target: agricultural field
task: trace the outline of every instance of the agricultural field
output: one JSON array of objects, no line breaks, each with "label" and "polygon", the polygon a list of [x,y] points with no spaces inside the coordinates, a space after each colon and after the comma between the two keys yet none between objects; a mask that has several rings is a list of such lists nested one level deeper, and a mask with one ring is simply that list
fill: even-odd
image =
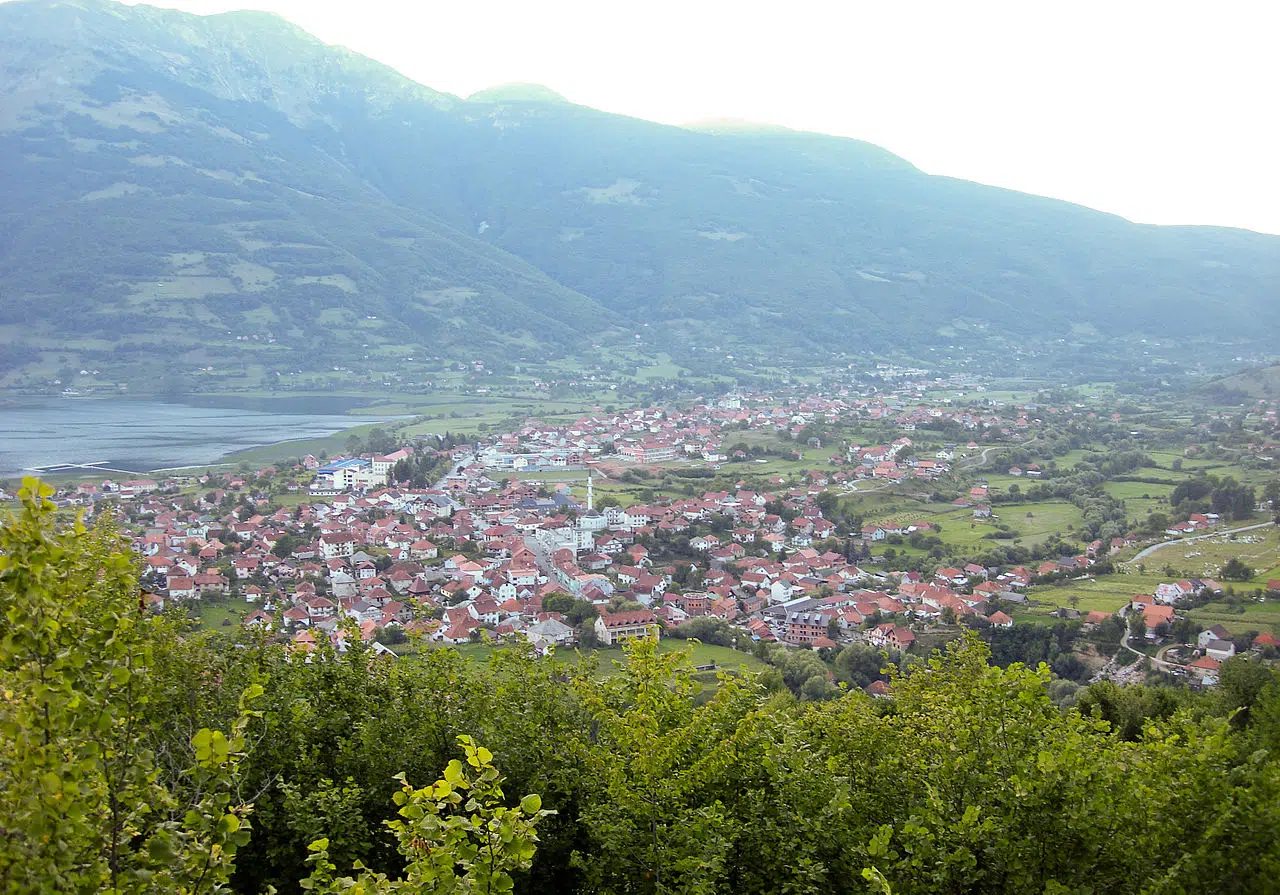
[{"label": "agricultural field", "polygon": [[1011,617],[1016,625],[1032,625],[1051,626],[1063,621],[1056,616],[1051,614],[1049,610],[1042,610],[1036,607],[1028,607],[1026,608],[1014,608],[1005,610]]},{"label": "agricultural field", "polygon": [[[1249,468],[1229,458],[1188,458],[1177,452],[1167,451],[1152,451],[1148,454],[1159,465],[1155,468],[1147,467],[1133,473],[1146,478],[1159,478],[1173,485],[1197,475],[1213,475],[1221,478],[1230,476],[1245,484],[1262,485],[1276,477],[1275,471],[1262,468]],[[1181,459],[1181,469],[1176,471],[1172,469],[1172,462]]]},{"label": "agricultural field", "polygon": [[1249,630],[1266,631],[1280,635],[1280,600],[1267,599],[1263,602],[1251,601],[1232,606],[1224,601],[1216,601],[1203,607],[1191,610],[1186,614],[1205,627],[1219,624],[1234,634],[1239,634]]},{"label": "agricultural field", "polygon": [[1112,481],[1103,482],[1102,489],[1115,498],[1126,501],[1135,499],[1150,500],[1166,499],[1173,489],[1174,485],[1142,482]]},{"label": "agricultural field", "polygon": [[1136,524],[1144,523],[1147,516],[1154,512],[1162,512],[1167,513],[1169,509],[1167,502],[1161,499],[1130,498],[1125,500],[1125,507],[1128,518]]},{"label": "agricultural field", "polygon": [[1091,451],[1083,449],[1077,449],[1068,452],[1068,453],[1057,458],[1056,461],[1059,468],[1065,470],[1074,469]]},{"label": "agricultural field", "polygon": [[658,355],[650,365],[637,367],[635,378],[641,381],[648,381],[658,379],[675,379],[683,373],[688,373],[686,369],[675,364],[669,355],[663,353]]},{"label": "agricultural field", "polygon": [[873,520],[878,523],[894,522],[898,524],[906,524],[919,520],[927,521],[941,529],[935,533],[947,546],[965,550],[979,550],[999,542],[985,541],[983,535],[995,530],[991,525],[975,521],[972,516],[972,508],[958,508],[945,504],[923,504],[919,509],[896,513],[886,517],[877,517]]},{"label": "agricultural field", "polygon": [[330,500],[322,497],[312,496],[306,489],[291,493],[277,494],[272,495],[272,503],[280,507],[292,509],[305,504],[330,503]]},{"label": "agricultural field", "polygon": [[1181,461],[1181,469],[1182,473],[1208,469],[1225,464],[1214,460],[1186,457],[1181,451],[1169,451],[1153,450],[1146,453],[1157,464],[1157,468],[1166,471],[1172,471],[1172,464],[1176,461]]},{"label": "agricultural field", "polygon": [[979,476],[982,480],[986,481],[991,492],[995,495],[1010,493],[1010,488],[1015,485],[1021,490],[1026,490],[1035,484],[1037,480],[1009,475],[1005,473],[986,473]]},{"label": "agricultural field", "polygon": [[931,511],[941,506],[924,498],[903,494],[884,486],[863,482],[858,490],[845,493],[840,499],[841,512],[849,516],[861,515],[868,521],[875,521],[884,518],[900,518],[905,521],[928,518]]},{"label": "agricultural field", "polygon": [[[1083,517],[1075,506],[1065,501],[1046,501],[1033,503],[1009,504],[992,508],[995,514],[991,520],[974,520],[972,507],[955,507],[948,504],[934,504],[921,501],[916,507],[886,508],[887,512],[867,513],[867,521],[878,524],[895,523],[900,525],[923,519],[940,527],[938,537],[947,545],[960,550],[976,550],[1003,545],[1029,546],[1043,541],[1047,536],[1057,533],[1069,538],[1068,528],[1082,522]],[[998,530],[997,525],[1008,525],[1017,535],[1011,539],[993,539],[985,536]]]},{"label": "agricultural field", "polygon": [[1083,517],[1079,509],[1067,501],[1043,501],[1045,502],[1011,504],[992,508],[996,522],[1008,525],[1018,532],[1019,536],[1012,543],[1025,547],[1043,541],[1047,536],[1056,533],[1068,538],[1068,529],[1083,523]]},{"label": "agricultural field", "polygon": [[830,457],[834,454],[844,454],[844,446],[838,441],[825,442],[821,447],[812,447],[765,432],[741,431],[725,432],[721,450],[727,454],[738,444],[779,452],[784,455],[798,451],[801,456],[798,461],[774,456],[750,459],[745,462],[724,463],[724,471],[729,474],[744,475],[773,475],[798,473],[817,468],[831,468]]},{"label": "agricultural field", "polygon": [[1115,574],[1085,578],[1060,584],[1036,586],[1027,592],[1029,604],[1025,612],[1030,615],[1050,615],[1059,607],[1077,608],[1080,612],[1101,611],[1113,613],[1130,601],[1134,594],[1151,594],[1159,584],[1170,581],[1170,577],[1121,571]]},{"label": "agricultural field", "polygon": [[[717,490],[733,490],[736,479],[722,475],[713,477],[684,477],[675,473],[677,469],[698,468],[696,464],[682,464],[678,466],[635,466],[619,464],[622,468],[610,467],[606,470],[597,469],[594,478],[597,507],[607,505],[607,499],[612,498],[621,506],[647,502],[664,497],[690,497]],[[569,494],[584,501],[586,493],[586,471],[570,471],[556,476],[540,472],[531,473],[520,477],[528,481],[543,482],[551,490],[567,486]]]}]

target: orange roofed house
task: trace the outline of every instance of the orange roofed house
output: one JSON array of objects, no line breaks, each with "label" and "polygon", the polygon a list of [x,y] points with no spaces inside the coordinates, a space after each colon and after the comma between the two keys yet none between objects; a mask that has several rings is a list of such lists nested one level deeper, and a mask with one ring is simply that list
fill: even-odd
[{"label": "orange roofed house", "polygon": [[1146,626],[1145,638],[1154,640],[1157,636],[1156,629],[1160,624],[1171,624],[1174,620],[1174,611],[1172,607],[1160,605],[1148,605],[1143,611],[1143,616]]}]

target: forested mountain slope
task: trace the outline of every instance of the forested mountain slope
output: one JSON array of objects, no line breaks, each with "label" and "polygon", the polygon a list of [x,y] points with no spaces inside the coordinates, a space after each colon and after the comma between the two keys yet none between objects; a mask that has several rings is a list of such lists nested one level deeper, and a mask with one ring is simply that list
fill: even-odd
[{"label": "forested mountain slope", "polygon": [[202,17],[102,0],[19,0],[0,7],[0,365],[37,371],[57,351],[96,364],[159,372],[246,361],[278,370],[436,354],[454,357],[558,356],[643,334],[649,343],[677,351],[708,345],[748,348],[779,357],[950,346],[1023,358],[1062,341],[1122,356],[1141,337],[1259,348],[1280,325],[1280,238],[1227,229],[1150,227],[1069,204],[923,173],[883,149],[856,141],[768,128],[664,126],[572,105],[541,87],[498,88],[466,100],[432,91],[365,57],[323,44],[281,19],[255,12]]}]

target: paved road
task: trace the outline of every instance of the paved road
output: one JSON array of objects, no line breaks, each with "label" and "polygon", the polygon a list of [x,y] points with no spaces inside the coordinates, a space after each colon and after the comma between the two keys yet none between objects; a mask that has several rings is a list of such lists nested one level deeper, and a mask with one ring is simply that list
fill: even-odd
[{"label": "paved road", "polygon": [[[990,452],[1010,446],[1004,445],[993,445],[983,448],[979,454],[972,457],[962,458],[956,465],[956,470],[983,467],[988,463]],[[1022,443],[1012,446],[1024,448],[1031,446],[1039,440],[1041,436],[1036,436]]]},{"label": "paved road", "polygon": [[459,461],[447,471],[440,478],[433,486],[435,490],[446,490],[448,477],[460,473],[465,466],[472,462],[472,458],[467,458]]},{"label": "paved road", "polygon": [[1142,658],[1150,658],[1151,662],[1153,666],[1167,670],[1184,667],[1155,657],[1151,657],[1129,645],[1129,636],[1127,633],[1121,644],[1127,649]]},{"label": "paved road", "polygon": [[[434,484],[433,489],[445,492],[446,496],[450,494],[447,485],[447,480],[449,476],[459,474],[465,466],[472,462],[471,457],[458,462],[452,467]],[[462,509],[464,507],[451,496],[449,496],[451,508],[455,511]]]},{"label": "paved road", "polygon": [[997,448],[993,446],[989,446],[982,449],[979,455],[963,458],[957,465],[957,469],[962,468],[981,467],[986,465],[988,461],[989,453]]},{"label": "paved road", "polygon": [[867,494],[885,490],[893,486],[892,483],[887,482],[868,488],[858,488],[856,483],[852,486],[846,486],[844,493],[849,494]]},{"label": "paved road", "polygon": [[546,547],[532,535],[527,535],[524,539],[525,545],[534,555],[539,568],[550,580],[556,580],[555,570]]},{"label": "paved road", "polygon": [[1140,561],[1161,548],[1174,544],[1182,544],[1191,543],[1205,539],[1244,532],[1272,526],[1275,522],[1266,522],[1234,529],[1211,532],[1186,538],[1175,538],[1151,546],[1143,550],[1132,559],[1127,562],[1130,564]]}]

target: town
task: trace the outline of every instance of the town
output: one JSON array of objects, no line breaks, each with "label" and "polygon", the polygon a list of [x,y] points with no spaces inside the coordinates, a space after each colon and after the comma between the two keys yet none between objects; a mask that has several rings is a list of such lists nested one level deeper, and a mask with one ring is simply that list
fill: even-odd
[{"label": "town", "polygon": [[[1051,489],[1079,472],[1066,467],[1068,437],[1102,443],[1092,462],[1126,474],[1154,464],[1123,417],[1073,405],[949,398],[930,402],[910,375],[893,389],[781,395],[739,392],[682,407],[601,411],[566,421],[525,420],[518,428],[448,443],[432,436],[407,438],[387,452],[365,451],[260,468],[65,484],[58,501],[93,514],[110,505],[128,528],[145,569],[146,604],[153,612],[184,608],[207,623],[259,629],[309,655],[325,642],[341,652],[356,637],[391,657],[423,647],[527,641],[535,650],[608,648],[653,633],[716,638],[743,651],[814,650],[827,657],[854,643],[899,655],[936,647],[966,628],[995,633],[1029,625],[1069,624],[1084,662],[1071,667],[1080,682],[1164,673],[1201,687],[1216,684],[1220,663],[1240,653],[1276,659],[1276,625],[1204,623],[1198,608],[1227,597],[1220,569],[1161,577],[1135,573],[1139,553],[1240,528],[1275,537],[1269,508],[1253,494],[1169,506],[1177,484],[1116,482],[1148,511],[1140,520],[1095,485],[1088,498]],[[1004,521],[1083,504],[1083,518],[1035,543]],[[1069,589],[1127,579],[1134,585],[1107,609]],[[1277,409],[1261,405],[1250,414],[1255,426],[1274,431]],[[1170,465],[1187,480],[1197,450],[1188,447]],[[1259,608],[1280,592],[1280,580],[1268,580],[1253,599]],[[872,675],[868,691],[884,696],[883,676]],[[1266,442],[1248,445],[1254,455],[1271,450]]]}]

